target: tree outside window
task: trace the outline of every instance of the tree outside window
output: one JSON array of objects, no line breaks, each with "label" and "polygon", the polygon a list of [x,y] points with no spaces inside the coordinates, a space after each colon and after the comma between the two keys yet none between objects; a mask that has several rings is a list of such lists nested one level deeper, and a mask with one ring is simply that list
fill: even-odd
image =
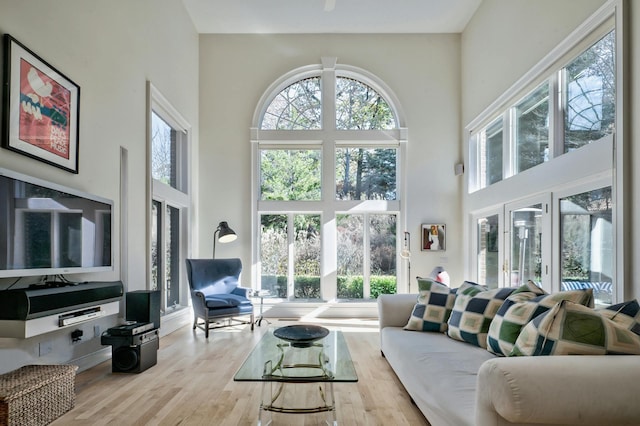
[{"label": "tree outside window", "polygon": [[[342,76],[334,69],[319,76],[308,76],[287,84],[270,98],[261,119],[257,154],[259,167],[258,216],[260,233],[258,249],[260,287],[282,298],[304,300],[351,299],[374,298],[381,293],[396,292],[397,224],[399,209],[399,157],[398,126],[393,108],[381,91],[354,75]],[[335,111],[335,121],[321,119],[325,111]],[[337,262],[335,271],[323,269],[325,262]],[[325,96],[326,88],[334,84],[334,97]],[[386,201],[373,205],[356,203],[369,201]],[[327,276],[336,277],[332,285],[325,282]],[[334,128],[323,128],[322,123],[332,123]],[[336,233],[328,239],[326,232]]]}]

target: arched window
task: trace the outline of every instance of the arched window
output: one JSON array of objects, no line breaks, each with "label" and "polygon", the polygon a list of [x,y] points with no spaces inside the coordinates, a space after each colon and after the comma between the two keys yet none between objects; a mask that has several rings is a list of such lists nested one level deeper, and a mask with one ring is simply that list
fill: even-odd
[{"label": "arched window", "polygon": [[374,76],[360,69],[336,64],[335,58],[323,58],[323,64],[294,70],[277,81],[266,91],[257,107],[252,132],[254,166],[253,193],[256,208],[253,212],[255,234],[253,256],[255,286],[283,299],[316,301],[342,299],[359,300],[376,298],[378,294],[396,292],[399,277],[397,241],[402,221],[402,168],[406,139],[398,104],[392,92]]},{"label": "arched window", "polygon": [[263,117],[261,125],[261,129],[268,130],[308,130],[321,128],[321,98],[320,77],[313,77],[297,81],[287,87],[278,93],[271,102]]}]

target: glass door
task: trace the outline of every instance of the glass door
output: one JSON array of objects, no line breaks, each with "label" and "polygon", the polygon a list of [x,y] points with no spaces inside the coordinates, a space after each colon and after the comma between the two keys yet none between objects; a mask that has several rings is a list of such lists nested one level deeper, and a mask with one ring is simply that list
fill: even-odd
[{"label": "glass door", "polygon": [[550,195],[526,199],[520,202],[508,204],[506,209],[510,224],[508,233],[509,253],[508,268],[504,268],[508,273],[508,286],[519,286],[530,280],[548,291],[551,290],[549,270],[551,252],[550,229],[551,231],[550,199]]},{"label": "glass door", "polygon": [[484,215],[476,218],[477,244],[476,262],[477,274],[477,282],[491,289],[501,287],[503,284],[501,278],[501,236],[503,235],[500,217],[498,213],[490,215]]}]

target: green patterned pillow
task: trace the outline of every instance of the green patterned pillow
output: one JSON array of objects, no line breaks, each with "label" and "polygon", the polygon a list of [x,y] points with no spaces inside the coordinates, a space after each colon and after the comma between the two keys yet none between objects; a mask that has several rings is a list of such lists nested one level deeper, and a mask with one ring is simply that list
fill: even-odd
[{"label": "green patterned pillow", "polygon": [[536,317],[524,327],[514,346],[510,356],[535,355],[573,355],[640,354],[640,336],[604,316],[601,311],[563,300],[548,311]]},{"label": "green patterned pillow", "polygon": [[490,324],[496,313],[506,298],[516,290],[515,288],[501,288],[485,291],[478,288],[470,288],[466,290],[458,292],[451,315],[448,322],[448,336],[454,339],[464,341],[483,348],[487,348],[487,334]]},{"label": "green patterned pillow", "polygon": [[566,300],[587,306],[593,306],[593,294],[592,289],[567,291],[540,295],[543,290],[530,287],[528,291],[519,291],[508,297],[498,311],[489,328],[487,339],[487,349],[494,354],[505,356],[509,355],[523,327],[534,318],[550,309],[562,300]]},{"label": "green patterned pillow", "polygon": [[477,285],[466,281],[460,288],[452,289],[441,283],[428,278],[422,278],[418,277],[419,294],[417,303],[414,308],[408,322],[404,328],[406,330],[422,331],[443,332],[447,330],[447,324],[456,296],[456,291]]},{"label": "green patterned pillow", "polygon": [[640,306],[635,299],[630,301],[624,302],[599,309],[598,310],[603,316],[632,331],[636,334],[640,335]]}]

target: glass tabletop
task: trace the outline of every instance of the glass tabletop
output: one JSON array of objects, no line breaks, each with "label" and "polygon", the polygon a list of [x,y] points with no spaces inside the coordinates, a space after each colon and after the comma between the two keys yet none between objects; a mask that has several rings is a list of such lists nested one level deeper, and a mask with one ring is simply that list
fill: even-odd
[{"label": "glass tabletop", "polygon": [[271,327],[265,333],[259,342],[253,349],[234,377],[234,381],[319,382],[357,382],[358,378],[345,340],[341,331],[331,330],[327,336],[310,344],[301,346],[278,338],[273,334],[277,327]]}]

